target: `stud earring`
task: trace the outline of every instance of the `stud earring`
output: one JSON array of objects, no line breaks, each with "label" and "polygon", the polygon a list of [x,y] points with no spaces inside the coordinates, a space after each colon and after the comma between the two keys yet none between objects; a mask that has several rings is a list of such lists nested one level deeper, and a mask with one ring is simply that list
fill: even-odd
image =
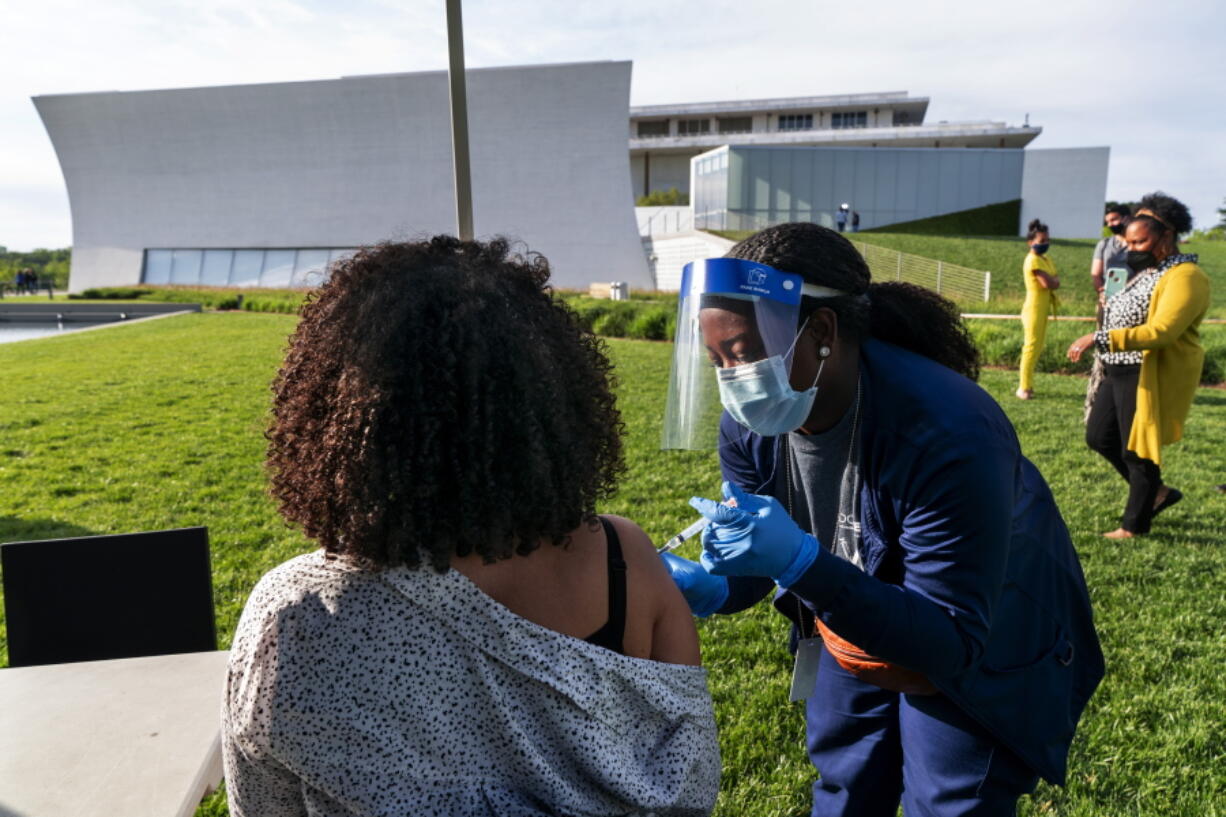
[{"label": "stud earring", "polygon": [[831,353],[831,348],[827,346],[823,346],[819,348],[819,353],[822,358],[828,357]]}]

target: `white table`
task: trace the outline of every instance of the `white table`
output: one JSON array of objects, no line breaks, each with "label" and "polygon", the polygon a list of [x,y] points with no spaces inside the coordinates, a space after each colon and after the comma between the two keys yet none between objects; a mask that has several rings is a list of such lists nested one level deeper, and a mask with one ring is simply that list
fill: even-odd
[{"label": "white table", "polygon": [[139,658],[0,669],[0,817],[87,817],[94,815],[167,817],[193,814],[201,799],[221,781],[220,706],[228,653],[222,651]]}]

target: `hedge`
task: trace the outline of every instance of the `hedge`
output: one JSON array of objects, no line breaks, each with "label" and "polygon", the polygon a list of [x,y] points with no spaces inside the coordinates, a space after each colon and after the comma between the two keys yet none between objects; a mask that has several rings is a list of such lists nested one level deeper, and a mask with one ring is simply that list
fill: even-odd
[{"label": "hedge", "polygon": [[558,293],[559,297],[569,305],[578,315],[582,324],[595,333],[603,336],[649,340],[671,340],[674,334],[676,315],[675,299],[616,301],[592,298],[581,294]]},{"label": "hedge", "polygon": [[[971,319],[966,322],[975,343],[980,350],[985,365],[1015,368],[1020,364],[1022,341],[1021,320]],[[1076,364],[1067,359],[1067,350],[1073,341],[1093,329],[1092,322],[1068,321],[1053,321],[1048,324],[1044,347],[1035,370],[1049,373],[1088,374],[1094,356],[1087,354]],[[1201,379],[1202,384],[1215,385],[1226,381],[1226,325],[1207,325],[1200,328],[1201,341],[1206,353]]]},{"label": "hedge", "polygon": [[256,312],[295,313],[306,298],[306,290],[245,288],[166,286],[143,285],[131,287],[112,287],[87,289],[78,294],[69,295],[69,299],[144,301],[167,303],[197,303],[205,308],[223,310],[239,309]]},{"label": "hedge", "polygon": [[[585,327],[601,336],[659,341],[671,340],[675,334],[677,302],[676,294],[650,293],[625,301],[592,298],[580,292],[559,291],[555,294],[574,310]],[[71,298],[135,300],[200,304],[211,309],[241,309],[255,312],[296,313],[307,294],[302,290],[247,289],[139,286],[91,289]],[[971,319],[966,322],[976,345],[980,348],[985,365],[1017,368],[1020,359],[1022,341],[1021,322],[1016,320]],[[1065,353],[1072,341],[1091,329],[1088,322],[1059,321],[1049,323],[1045,346],[1037,366],[1037,372],[1086,373],[1093,357],[1087,356],[1078,363],[1069,362]],[[1226,326],[1202,326],[1201,337],[1207,353],[1201,381],[1206,384],[1226,382]]]}]

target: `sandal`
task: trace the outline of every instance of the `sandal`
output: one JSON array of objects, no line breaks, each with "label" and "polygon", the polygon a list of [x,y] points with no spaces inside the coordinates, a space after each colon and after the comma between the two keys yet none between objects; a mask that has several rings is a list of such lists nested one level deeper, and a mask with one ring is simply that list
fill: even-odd
[{"label": "sandal", "polygon": [[1162,511],[1177,503],[1183,498],[1183,494],[1177,489],[1173,488],[1169,488],[1168,493],[1161,503],[1154,507],[1150,518],[1157,516]]}]

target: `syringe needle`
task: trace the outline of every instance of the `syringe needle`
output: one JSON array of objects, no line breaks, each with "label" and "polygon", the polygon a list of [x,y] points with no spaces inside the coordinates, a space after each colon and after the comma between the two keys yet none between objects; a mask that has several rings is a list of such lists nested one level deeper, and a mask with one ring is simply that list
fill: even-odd
[{"label": "syringe needle", "polygon": [[705,516],[696,521],[679,533],[667,541],[664,545],[659,548],[660,553],[672,551],[691,538],[702,531],[711,522]]}]

